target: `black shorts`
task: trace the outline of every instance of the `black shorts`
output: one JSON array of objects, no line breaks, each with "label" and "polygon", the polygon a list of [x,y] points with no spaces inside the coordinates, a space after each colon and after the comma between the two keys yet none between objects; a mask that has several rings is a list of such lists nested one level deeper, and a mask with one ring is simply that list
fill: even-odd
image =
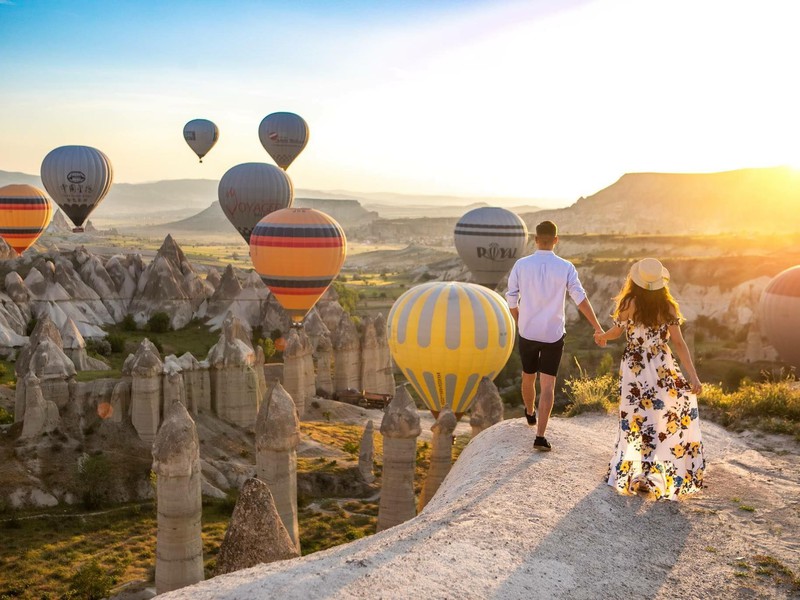
[{"label": "black shorts", "polygon": [[530,340],[524,338],[519,336],[519,351],[524,374],[534,374],[538,372],[556,377],[563,352],[564,342],[564,336],[556,342],[548,343]]}]

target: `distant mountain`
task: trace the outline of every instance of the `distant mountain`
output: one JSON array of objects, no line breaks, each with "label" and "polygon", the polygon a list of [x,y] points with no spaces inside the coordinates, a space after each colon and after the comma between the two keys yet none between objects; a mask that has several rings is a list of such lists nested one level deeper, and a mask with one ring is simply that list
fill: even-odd
[{"label": "distant mountain", "polygon": [[[153,235],[160,235],[164,232],[192,232],[205,234],[212,233],[223,235],[228,234],[239,236],[223,212],[220,203],[216,201],[200,212],[190,217],[180,220],[147,227],[147,233]],[[336,199],[294,198],[293,207],[302,208],[312,208],[323,211],[333,217],[346,229],[353,226],[366,224],[378,218],[377,214],[364,209],[358,201],[350,199]],[[118,227],[121,232],[132,231],[144,233],[139,226]]]},{"label": "distant mountain", "polygon": [[[489,206],[496,206],[496,204],[484,202],[478,202],[465,205],[454,205],[417,204],[409,205],[365,204],[363,208],[375,212],[385,219],[418,218],[428,215],[445,218],[459,218],[472,209]],[[504,207],[518,214],[531,213],[544,210],[538,206],[525,205],[513,207]]]},{"label": "distant mountain", "polygon": [[800,172],[786,167],[748,169],[702,174],[634,173],[623,175],[617,182],[589,197],[580,199],[570,207],[522,215],[530,229],[545,219],[553,220],[564,233],[655,233],[668,234],[742,232],[755,231],[800,232]]},{"label": "distant mountain", "polygon": [[[206,179],[180,179],[135,184],[123,183],[114,183],[108,195],[92,214],[96,224],[101,226],[120,225],[138,226],[145,225],[166,224],[190,218],[206,208],[217,199],[218,180]],[[351,192],[342,190],[326,191],[295,188],[295,200],[312,199],[316,202],[331,200],[357,202],[367,211],[373,211],[383,218],[411,218],[436,211],[436,216],[460,216],[469,209],[479,206],[519,204],[527,213],[537,209],[528,199],[418,195],[376,192],[372,193]],[[40,176],[0,170],[0,186],[15,183],[27,183],[43,189]]]}]

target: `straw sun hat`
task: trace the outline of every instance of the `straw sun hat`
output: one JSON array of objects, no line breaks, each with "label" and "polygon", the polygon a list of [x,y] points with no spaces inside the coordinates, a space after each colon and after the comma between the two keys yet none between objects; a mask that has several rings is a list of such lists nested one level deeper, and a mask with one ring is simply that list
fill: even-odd
[{"label": "straw sun hat", "polygon": [[670,277],[669,271],[656,259],[652,258],[645,258],[632,265],[630,272],[630,277],[635,284],[647,290],[656,290],[664,288],[669,281]]}]

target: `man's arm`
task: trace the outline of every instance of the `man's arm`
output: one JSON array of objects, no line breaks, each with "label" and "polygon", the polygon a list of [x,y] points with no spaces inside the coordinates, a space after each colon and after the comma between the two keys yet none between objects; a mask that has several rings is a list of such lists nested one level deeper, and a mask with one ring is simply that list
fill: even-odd
[{"label": "man's arm", "polygon": [[510,311],[515,322],[518,324],[518,320],[519,312],[518,308],[519,290],[517,270],[517,265],[516,263],[512,268],[508,278],[508,288],[505,295]]},{"label": "man's arm", "polygon": [[578,309],[590,323],[594,329],[596,333],[603,333],[603,329],[599,323],[588,297],[586,297],[577,306]]}]

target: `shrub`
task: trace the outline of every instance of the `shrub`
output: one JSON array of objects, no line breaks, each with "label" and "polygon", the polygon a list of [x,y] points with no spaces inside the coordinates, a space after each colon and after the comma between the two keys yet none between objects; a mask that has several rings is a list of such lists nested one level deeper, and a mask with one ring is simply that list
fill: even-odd
[{"label": "shrub", "polygon": [[103,356],[109,356],[112,351],[112,346],[106,339],[100,338],[87,338],[85,341],[85,345],[87,353]]},{"label": "shrub", "polygon": [[164,333],[170,330],[170,316],[165,312],[156,312],[149,318],[147,323],[149,331],[156,333]]},{"label": "shrub", "polygon": [[112,352],[116,353],[120,353],[124,352],[125,348],[125,338],[120,334],[109,334],[106,339],[110,346]]},{"label": "shrub", "polygon": [[5,407],[0,406],[0,425],[13,424],[14,422],[14,415],[9,411],[4,408]]},{"label": "shrub", "polygon": [[79,462],[77,478],[78,488],[84,507],[90,510],[98,508],[108,501],[112,485],[111,476],[112,471],[111,466],[106,456],[100,454],[93,456],[85,456]]},{"label": "shrub", "polygon": [[127,313],[121,322],[120,325],[123,331],[137,331],[138,327],[133,315]]},{"label": "shrub", "polygon": [[711,416],[725,426],[738,427],[754,426],[769,432],[793,434],[800,439],[800,390],[790,377],[781,380],[756,383],[748,381],[735,391],[726,393],[719,385],[706,385],[698,401],[709,411]]},{"label": "shrub", "polygon": [[262,348],[264,352],[265,359],[268,360],[275,355],[276,351],[275,344],[273,340],[269,338],[265,339],[260,339],[259,344]]},{"label": "shrub", "polygon": [[342,449],[346,452],[355,456],[359,455],[360,447],[360,443],[350,441],[346,441],[343,445]]},{"label": "shrub", "polygon": [[611,412],[615,408],[618,391],[618,380],[609,373],[593,377],[589,376],[587,372],[583,370],[576,359],[579,375],[575,377],[568,378],[565,382],[565,390],[571,402],[566,411],[566,416],[574,416],[583,412],[592,411]]},{"label": "shrub", "polygon": [[338,296],[338,300],[343,309],[350,315],[352,315],[356,309],[359,298],[360,300],[360,295],[358,291],[352,289],[337,281],[334,281],[332,285]]},{"label": "shrub", "polygon": [[93,561],[81,567],[70,579],[69,590],[71,597],[78,598],[85,600],[101,600],[109,596],[111,589],[114,584],[114,577],[106,573],[96,562]]},{"label": "shrub", "polygon": [[8,369],[6,365],[2,364],[0,364],[0,379],[1,379],[7,375],[8,371]]}]

